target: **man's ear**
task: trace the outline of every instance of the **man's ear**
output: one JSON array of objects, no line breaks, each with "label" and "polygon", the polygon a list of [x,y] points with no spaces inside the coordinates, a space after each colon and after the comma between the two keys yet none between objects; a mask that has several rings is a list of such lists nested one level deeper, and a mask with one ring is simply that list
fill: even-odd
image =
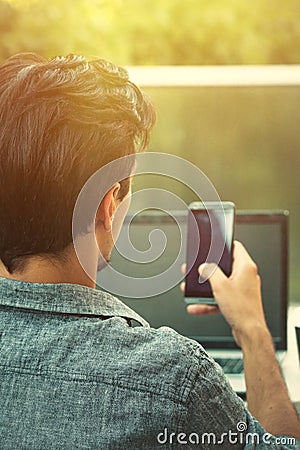
[{"label": "man's ear", "polygon": [[118,200],[117,200],[120,187],[120,183],[115,183],[111,188],[106,194],[102,200],[97,212],[96,217],[96,225],[101,221],[104,230],[108,232],[111,231],[112,226],[112,222],[115,211],[117,207]]}]

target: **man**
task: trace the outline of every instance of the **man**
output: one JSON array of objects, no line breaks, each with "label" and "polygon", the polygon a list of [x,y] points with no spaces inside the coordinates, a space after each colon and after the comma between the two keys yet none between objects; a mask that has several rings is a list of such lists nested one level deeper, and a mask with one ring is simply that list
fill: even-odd
[{"label": "man", "polygon": [[[231,389],[222,371],[199,344],[181,336],[169,328],[151,329],[144,320],[112,295],[99,291],[78,260],[72,237],[72,215],[80,191],[91,175],[109,162],[135,153],[137,141],[144,149],[155,119],[150,101],[128,79],[126,71],[102,60],[89,61],[79,56],[61,57],[48,61],[34,54],[19,54],[0,65],[0,277],[0,398],[1,402],[0,433],[1,449],[112,449],[199,448],[253,448],[252,437],[259,448],[296,448],[300,433],[299,420],[290,401],[276,362],[270,334],[265,323],[260,295],[260,283],[254,263],[240,244],[235,244],[233,274],[228,280],[218,268],[210,280],[220,309],[231,326],[234,337],[244,353],[249,411]],[[95,216],[91,216],[77,234],[84,237],[92,226],[101,255],[107,262],[113,246],[112,227],[114,214],[119,211],[119,226],[127,208],[133,164],[125,170],[126,175],[105,191]],[[198,305],[187,308],[191,314],[214,313],[215,309]],[[98,264],[98,254],[88,248],[89,263],[95,274]],[[134,319],[141,325],[132,328]]]}]

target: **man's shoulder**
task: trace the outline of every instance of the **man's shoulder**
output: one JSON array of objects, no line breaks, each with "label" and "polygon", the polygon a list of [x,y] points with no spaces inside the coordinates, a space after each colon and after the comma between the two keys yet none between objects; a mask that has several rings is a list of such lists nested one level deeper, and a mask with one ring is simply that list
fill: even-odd
[{"label": "man's shoulder", "polygon": [[112,372],[118,379],[127,380],[128,384],[142,385],[162,394],[166,394],[170,398],[173,394],[176,399],[186,400],[193,385],[210,375],[210,371],[216,371],[216,365],[200,344],[181,335],[173,329],[166,327],[161,327],[157,329],[141,327],[117,327],[112,332],[112,338],[109,342],[109,348],[104,359],[106,369]]},{"label": "man's shoulder", "polygon": [[127,330],[128,341],[132,343],[134,352],[148,360],[160,359],[164,361],[178,361],[179,357],[181,366],[185,364],[190,365],[192,362],[197,365],[203,360],[210,359],[204,348],[199,343],[181,335],[172,328],[165,326],[158,328],[153,328],[135,327]]},{"label": "man's shoulder", "polygon": [[[66,348],[60,349],[65,355],[64,361],[60,360],[60,368],[63,364],[65,372],[71,372],[78,374],[84,374],[84,379],[96,382],[103,382],[127,389],[138,390],[145,390],[168,398],[172,398],[177,402],[185,402],[195,381],[207,376],[215,368],[215,364],[200,344],[181,335],[173,329],[166,327],[161,327],[157,329],[142,326],[130,327],[124,318],[114,317],[103,321],[95,320],[85,320],[76,326],[78,332],[72,334],[76,341],[73,352],[66,352]],[[61,345],[65,348],[65,342],[70,346],[70,337],[66,333]],[[58,354],[62,353],[57,348]]]},{"label": "man's shoulder", "polygon": [[24,374],[43,375],[55,379],[85,383],[99,383],[134,390],[142,390],[184,402],[196,380],[203,379],[216,370],[215,364],[200,344],[181,335],[171,328],[163,327],[156,329],[146,326],[130,326],[126,317],[118,316],[108,317],[104,319],[96,315],[80,315],[43,312],[36,312],[20,310],[12,322],[12,316],[1,339],[6,352],[2,370]]}]

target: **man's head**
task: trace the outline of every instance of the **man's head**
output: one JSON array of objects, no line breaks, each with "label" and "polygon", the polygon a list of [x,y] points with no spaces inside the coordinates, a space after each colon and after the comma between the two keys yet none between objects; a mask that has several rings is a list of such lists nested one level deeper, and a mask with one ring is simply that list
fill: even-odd
[{"label": "man's head", "polygon": [[[126,71],[103,60],[88,60],[81,56],[71,55],[64,57],[57,57],[49,61],[34,54],[19,54],[0,64],[0,258],[10,273],[21,271],[30,257],[36,255],[58,257],[72,242],[72,218],[74,206],[80,190],[91,175],[104,165],[118,158],[132,154],[138,149],[145,149],[155,117],[152,105],[136,86],[130,82]],[[127,178],[109,194],[111,199],[121,199],[127,195],[131,181]],[[104,217],[104,229],[108,227]]]}]

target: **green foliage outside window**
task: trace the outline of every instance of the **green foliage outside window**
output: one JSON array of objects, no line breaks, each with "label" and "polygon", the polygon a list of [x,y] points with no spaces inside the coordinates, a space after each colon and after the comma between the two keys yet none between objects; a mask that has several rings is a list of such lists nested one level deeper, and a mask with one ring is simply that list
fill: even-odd
[{"label": "green foliage outside window", "polygon": [[300,0],[219,0],[41,0],[0,0],[0,59],[21,51],[35,51],[47,57],[70,52],[101,56],[123,65],[188,65],[225,64],[281,64],[300,63]]}]

